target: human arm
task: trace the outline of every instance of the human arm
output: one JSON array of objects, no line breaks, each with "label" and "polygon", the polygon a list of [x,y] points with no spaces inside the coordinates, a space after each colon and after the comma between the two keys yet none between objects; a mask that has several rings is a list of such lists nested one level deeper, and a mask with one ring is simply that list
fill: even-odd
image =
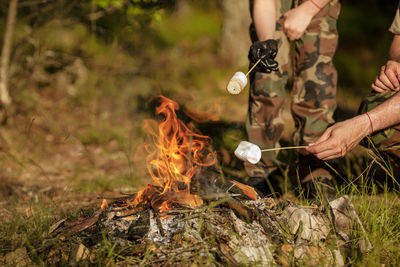
[{"label": "human arm", "polygon": [[253,9],[253,20],[257,35],[259,41],[263,41],[275,38],[274,37],[275,29],[276,13],[275,0],[254,0]]},{"label": "human arm", "polygon": [[400,34],[395,34],[389,51],[390,58],[395,61],[400,62]]},{"label": "human arm", "polygon": [[275,5],[275,0],[254,0],[253,5],[253,20],[258,40],[253,43],[250,48],[249,54],[250,68],[260,60],[259,64],[256,66],[256,70],[260,72],[270,73],[272,71],[278,71],[278,63],[274,60],[276,56],[278,48],[277,41],[273,39],[275,32],[275,22],[276,18]]},{"label": "human arm", "polygon": [[381,93],[387,91],[400,91],[400,81],[399,83],[400,77],[400,35],[394,35],[394,36],[389,52],[390,58],[385,65],[381,67],[381,71],[374,82],[371,86],[375,91]]},{"label": "human arm", "polygon": [[285,18],[283,26],[285,32],[289,39],[292,40],[299,39],[304,33],[310,23],[312,19],[324,6],[330,2],[330,0],[309,0],[304,2],[300,5],[293,9],[292,9],[285,13]]},{"label": "human arm", "polygon": [[400,123],[400,93],[397,93],[378,106],[367,113],[355,117],[342,122],[337,123],[327,129],[319,139],[307,147],[306,150],[312,153],[317,157],[324,160],[327,160],[344,156],[347,152],[351,150],[365,137],[373,131],[378,131]]}]

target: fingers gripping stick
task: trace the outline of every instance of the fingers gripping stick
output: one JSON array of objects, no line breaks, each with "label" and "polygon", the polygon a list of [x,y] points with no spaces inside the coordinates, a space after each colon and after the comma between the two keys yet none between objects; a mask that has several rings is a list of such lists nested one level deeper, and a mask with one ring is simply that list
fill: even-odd
[{"label": "fingers gripping stick", "polygon": [[275,151],[279,150],[296,149],[306,148],[308,146],[298,146],[284,147],[265,149],[261,150],[258,146],[252,143],[245,141],[241,141],[236,149],[234,153],[239,159],[250,162],[252,164],[256,164],[261,158],[261,156],[262,152]]}]

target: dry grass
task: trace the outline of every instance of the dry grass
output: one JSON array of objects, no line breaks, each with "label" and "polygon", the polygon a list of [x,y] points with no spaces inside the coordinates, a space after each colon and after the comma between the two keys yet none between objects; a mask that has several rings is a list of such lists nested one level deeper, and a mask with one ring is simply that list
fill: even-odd
[{"label": "dry grass", "polygon": [[[238,96],[227,95],[225,91],[226,82],[238,68],[226,66],[210,55],[209,51],[214,51],[218,32],[218,13],[204,14],[200,12],[197,16],[202,16],[207,22],[207,27],[217,28],[206,32],[207,36],[190,34],[191,41],[179,40],[183,36],[169,37],[167,47],[160,49],[155,57],[152,48],[142,51],[143,58],[133,56],[116,47],[94,42],[82,32],[82,25],[77,25],[75,30],[67,31],[69,38],[78,38],[66,44],[45,43],[35,59],[38,65],[36,74],[22,81],[23,75],[16,75],[14,84],[20,89],[14,91],[17,108],[16,116],[0,129],[0,164],[2,168],[0,190],[0,263],[3,256],[20,247],[27,247],[33,261],[38,264],[49,265],[46,257],[37,249],[43,246],[45,236],[50,226],[60,218],[84,216],[98,207],[102,201],[98,197],[102,195],[113,195],[123,192],[133,193],[150,181],[144,163],[146,154],[143,149],[144,135],[141,128],[142,119],[153,116],[152,98],[160,91],[187,108],[212,114],[221,127],[205,127],[204,130],[210,132],[217,148],[221,153],[221,163],[227,171],[238,176],[243,175],[232,155],[235,145],[244,138],[243,125],[247,110],[247,89]],[[383,182],[378,182],[374,172],[364,172],[370,160],[363,151],[348,156],[341,164],[346,177],[341,194],[350,194],[375,249],[367,255],[359,255],[355,251],[350,263],[356,265],[399,265],[400,216],[398,187],[388,189]],[[42,73],[45,59],[40,57],[46,51],[62,45],[78,45],[83,46],[85,78],[79,83],[70,82],[70,59],[65,61],[65,67],[56,73]],[[105,238],[97,262],[101,265],[112,264],[121,259],[113,245]],[[164,24],[175,27],[191,23],[189,15],[183,23],[172,19]],[[47,26],[46,33],[59,32],[61,24]],[[292,126],[288,120],[284,137],[289,138]],[[150,252],[134,263],[143,263],[152,256]],[[38,33],[34,38],[42,40],[44,33]],[[356,106],[359,100],[355,99],[349,106]],[[160,29],[164,35],[169,29]],[[180,50],[179,55],[170,51]]]}]

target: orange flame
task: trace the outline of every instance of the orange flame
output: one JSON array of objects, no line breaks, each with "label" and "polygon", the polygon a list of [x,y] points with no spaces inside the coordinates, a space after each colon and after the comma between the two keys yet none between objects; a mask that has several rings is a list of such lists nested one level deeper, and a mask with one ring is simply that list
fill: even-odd
[{"label": "orange flame", "polygon": [[172,207],[170,201],[166,200],[168,201],[164,201],[158,208],[159,211],[167,211],[172,209]]},{"label": "orange flame", "polygon": [[108,200],[104,199],[103,198],[101,206],[101,210],[104,210],[108,205],[107,201]]},{"label": "orange flame", "polygon": [[[175,110],[179,110],[179,105],[170,99],[160,96],[161,103],[156,110],[156,115],[162,115],[166,118],[154,129],[154,120],[145,120],[144,127],[152,137],[155,149],[151,151],[150,146],[146,146],[149,153],[147,160],[147,168],[155,183],[163,189],[160,195],[165,197],[169,200],[163,202],[158,209],[161,210],[171,210],[173,202],[192,207],[202,206],[203,202],[201,198],[195,195],[190,192],[190,186],[191,180],[194,175],[201,167],[214,165],[216,161],[216,157],[215,152],[210,150],[211,142],[211,138],[200,134],[194,127],[189,127],[177,118]],[[146,188],[139,192],[131,205],[135,206],[143,202],[146,197]]]}]

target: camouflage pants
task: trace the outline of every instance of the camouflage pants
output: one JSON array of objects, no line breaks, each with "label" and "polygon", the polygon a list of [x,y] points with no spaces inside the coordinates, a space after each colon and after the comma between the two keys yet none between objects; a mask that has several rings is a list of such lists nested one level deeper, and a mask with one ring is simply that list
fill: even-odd
[{"label": "camouflage pants", "polygon": [[[249,141],[257,144],[262,148],[277,147],[285,126],[281,115],[286,93],[285,89],[289,80],[289,76],[293,76],[293,86],[291,90],[291,111],[296,127],[293,137],[294,144],[308,144],[320,136],[330,123],[333,123],[333,114],[336,107],[336,92],[337,74],[332,61],[337,45],[338,37],[336,23],[340,10],[340,4],[338,0],[331,0],[312,20],[301,39],[290,42],[283,31],[283,14],[300,3],[294,0],[276,0],[278,19],[276,25],[276,35],[279,45],[276,61],[280,64],[279,71],[270,74],[255,72],[250,78],[250,92],[248,112],[246,123],[246,129]],[[262,160],[268,168],[273,166],[276,156],[274,152],[263,153]],[[253,41],[257,40],[254,32],[254,27],[250,27],[250,33]],[[246,169],[250,176],[248,169],[248,164]]]},{"label": "camouflage pants", "polygon": [[[376,132],[371,136],[367,139],[363,140],[361,144],[367,147],[371,147],[372,145],[381,152],[392,158],[395,162],[399,163],[400,157],[400,124],[389,128]],[[390,92],[383,94],[374,93],[364,99],[363,100],[360,106],[359,113],[362,114],[369,111],[373,109],[391,97],[396,93]]]}]

